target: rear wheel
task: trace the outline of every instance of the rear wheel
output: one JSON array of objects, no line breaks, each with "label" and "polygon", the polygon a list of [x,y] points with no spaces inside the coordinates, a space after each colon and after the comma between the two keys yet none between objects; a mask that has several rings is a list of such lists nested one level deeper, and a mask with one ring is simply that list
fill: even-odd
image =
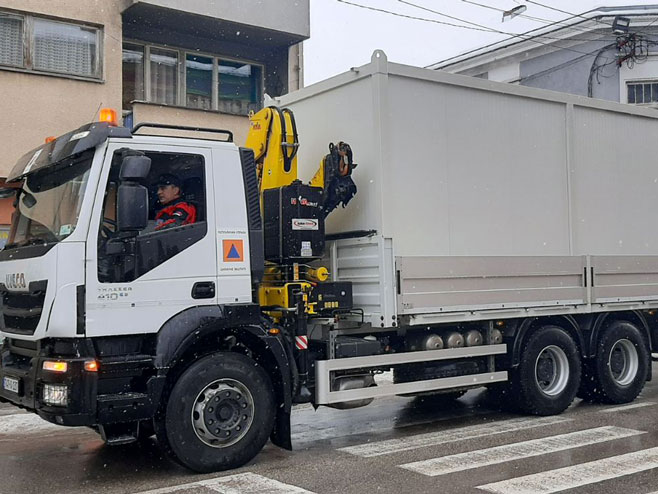
[{"label": "rear wheel", "polygon": [[589,401],[618,404],[630,402],[636,398],[642,390],[645,384],[650,363],[650,354],[645,341],[639,329],[631,323],[626,321],[615,321],[602,331],[596,345],[596,356],[586,363],[584,376],[579,395]]},{"label": "rear wheel", "polygon": [[169,451],[185,466],[198,472],[211,472],[239,467],[255,457],[265,444],[273,429],[275,414],[275,403],[271,381],[263,368],[244,355],[231,353],[216,353],[200,360],[188,368],[175,384],[168,401],[164,419],[164,433],[159,436],[166,440]]},{"label": "rear wheel", "polygon": [[580,383],[581,369],[580,359],[577,347],[570,335],[561,328],[554,326],[545,326],[532,332],[524,343],[519,367],[511,373],[511,389],[513,398],[520,409],[528,413],[539,415],[551,415],[561,413],[570,405],[575,397]]}]

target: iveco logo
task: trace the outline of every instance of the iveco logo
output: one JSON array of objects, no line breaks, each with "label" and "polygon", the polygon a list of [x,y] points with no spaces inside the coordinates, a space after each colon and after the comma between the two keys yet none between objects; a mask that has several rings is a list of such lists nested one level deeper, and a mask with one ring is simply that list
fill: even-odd
[{"label": "iveco logo", "polygon": [[12,289],[23,289],[27,287],[24,273],[13,273],[11,274],[6,274],[6,287]]}]

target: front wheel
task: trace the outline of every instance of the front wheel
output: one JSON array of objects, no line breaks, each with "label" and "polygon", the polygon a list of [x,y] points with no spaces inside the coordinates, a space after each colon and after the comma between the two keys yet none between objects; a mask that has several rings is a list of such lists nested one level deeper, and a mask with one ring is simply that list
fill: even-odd
[{"label": "front wheel", "polygon": [[275,403],[271,381],[263,368],[245,355],[221,352],[207,356],[190,366],[178,379],[169,397],[164,420],[165,438],[172,453],[183,465],[197,472],[208,472],[232,469],[243,465],[256,456],[265,444],[273,429],[275,416]]},{"label": "front wheel", "polygon": [[639,329],[631,323],[626,321],[615,321],[603,330],[596,344],[596,356],[586,364],[584,377],[579,395],[589,401],[614,404],[628,403],[634,400],[642,390],[645,384],[650,364],[650,354],[644,339]]},{"label": "front wheel", "polygon": [[526,340],[523,346],[520,365],[512,374],[512,393],[519,407],[525,412],[537,415],[554,415],[562,412],[571,404],[579,388],[581,372],[581,363],[577,347],[570,335],[561,328],[554,326],[545,326],[534,331]]}]

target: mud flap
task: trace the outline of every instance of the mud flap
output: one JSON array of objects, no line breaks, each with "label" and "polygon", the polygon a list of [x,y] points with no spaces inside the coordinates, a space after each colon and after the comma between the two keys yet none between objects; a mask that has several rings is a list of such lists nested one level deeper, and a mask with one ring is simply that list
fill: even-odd
[{"label": "mud flap", "polygon": [[291,423],[290,425],[291,416],[290,412],[286,411],[281,407],[277,412],[274,429],[270,437],[273,444],[287,450],[292,451],[291,432]]}]

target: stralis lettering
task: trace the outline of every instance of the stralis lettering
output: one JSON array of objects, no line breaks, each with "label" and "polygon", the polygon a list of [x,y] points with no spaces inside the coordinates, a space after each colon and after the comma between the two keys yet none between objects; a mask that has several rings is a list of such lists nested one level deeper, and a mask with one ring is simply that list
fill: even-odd
[{"label": "stralis lettering", "polygon": [[25,273],[14,273],[10,274],[6,274],[6,280],[5,284],[7,288],[14,289],[22,289],[27,288],[25,277]]}]

